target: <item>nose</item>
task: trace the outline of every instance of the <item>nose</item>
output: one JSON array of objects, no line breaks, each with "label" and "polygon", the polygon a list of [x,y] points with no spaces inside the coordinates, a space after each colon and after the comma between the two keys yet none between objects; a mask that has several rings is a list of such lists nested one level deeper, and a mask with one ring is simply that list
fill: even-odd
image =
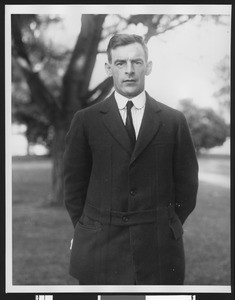
[{"label": "nose", "polygon": [[131,61],[127,61],[126,68],[126,72],[125,70],[126,74],[133,74],[134,72],[134,70],[133,65]]}]

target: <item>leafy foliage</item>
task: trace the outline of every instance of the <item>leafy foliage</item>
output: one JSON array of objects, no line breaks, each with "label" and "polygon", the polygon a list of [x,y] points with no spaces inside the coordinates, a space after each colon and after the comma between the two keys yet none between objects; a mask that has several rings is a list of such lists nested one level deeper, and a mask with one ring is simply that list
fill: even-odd
[{"label": "leafy foliage", "polygon": [[215,73],[216,71],[216,74],[219,79],[218,84],[217,82],[218,90],[214,93],[214,97],[218,100],[220,106],[221,112],[227,119],[229,119],[230,111],[230,59],[228,55],[226,55],[220,62],[216,68]]},{"label": "leafy foliage", "polygon": [[180,102],[180,106],[181,111],[185,114],[187,120],[190,128],[196,150],[199,153],[202,148],[209,149],[213,147],[222,145],[225,141],[229,134],[229,128],[226,124],[223,118],[221,117],[214,111],[210,108],[200,108],[194,105],[190,99],[185,99]]}]

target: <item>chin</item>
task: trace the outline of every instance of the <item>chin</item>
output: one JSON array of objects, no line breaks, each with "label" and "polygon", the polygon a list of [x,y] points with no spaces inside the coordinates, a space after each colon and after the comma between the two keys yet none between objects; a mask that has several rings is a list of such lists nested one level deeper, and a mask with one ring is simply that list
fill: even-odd
[{"label": "chin", "polygon": [[127,90],[129,91],[124,91],[124,94],[127,96],[125,97],[132,98],[136,96],[141,92],[139,91],[135,91],[137,90],[133,91]]}]

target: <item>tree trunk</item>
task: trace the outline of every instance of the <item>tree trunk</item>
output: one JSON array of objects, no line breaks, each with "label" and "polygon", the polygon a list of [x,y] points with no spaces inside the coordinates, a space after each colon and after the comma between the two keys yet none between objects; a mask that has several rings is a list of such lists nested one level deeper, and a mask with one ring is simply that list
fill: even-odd
[{"label": "tree trunk", "polygon": [[61,205],[63,202],[63,157],[65,141],[65,136],[69,128],[70,123],[73,116],[76,111],[81,109],[86,106],[86,100],[88,93],[88,87],[96,59],[97,49],[101,38],[102,26],[106,15],[82,15],[82,27],[76,45],[63,81],[62,94],[61,92],[62,108],[56,119],[54,126],[55,130],[54,135],[52,151],[53,168],[52,173],[52,196],[51,203]]},{"label": "tree trunk", "polygon": [[58,120],[57,124],[55,126],[54,136],[52,148],[52,164],[53,162],[52,169],[52,193],[51,204],[56,205],[62,205],[63,203],[63,157],[65,141],[65,137],[68,129],[67,126],[63,126],[62,122]]}]

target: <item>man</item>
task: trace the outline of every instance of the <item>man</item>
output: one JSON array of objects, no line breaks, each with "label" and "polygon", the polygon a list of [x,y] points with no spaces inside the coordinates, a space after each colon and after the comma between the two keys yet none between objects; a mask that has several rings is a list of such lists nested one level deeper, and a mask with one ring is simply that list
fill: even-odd
[{"label": "man", "polygon": [[198,183],[198,166],[192,141],[186,121],[183,114],[151,98],[145,91],[145,77],[151,73],[152,64],[148,59],[148,50],[140,36],[134,35],[119,34],[112,37],[107,48],[108,60],[106,67],[107,74],[113,77],[115,92],[102,102],[76,113],[66,139],[66,147],[64,159],[65,203],[75,228],[70,263],[70,274],[78,279],[80,284],[103,285],[161,285],[184,284],[184,254],[182,236],[183,232],[182,225],[195,206]]}]

